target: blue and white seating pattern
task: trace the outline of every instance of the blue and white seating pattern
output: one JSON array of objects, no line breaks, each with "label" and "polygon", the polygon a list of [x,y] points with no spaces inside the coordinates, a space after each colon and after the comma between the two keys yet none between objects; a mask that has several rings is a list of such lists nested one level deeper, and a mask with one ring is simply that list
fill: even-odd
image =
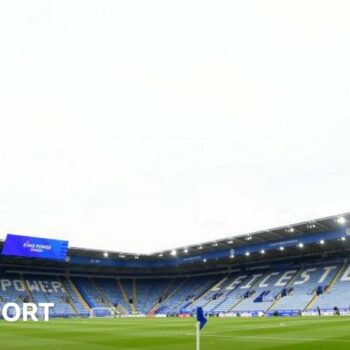
[{"label": "blue and white seating pattern", "polygon": [[185,279],[180,282],[179,287],[167,300],[162,304],[162,313],[176,314],[181,310],[192,304],[194,300],[202,294],[214,284],[218,277],[209,276],[201,277],[194,277]]},{"label": "blue and white seating pattern", "polygon": [[[259,279],[255,285],[251,287],[250,291],[250,295],[242,300],[232,311],[238,312],[242,312],[257,311],[263,312],[267,310],[275,301],[278,296],[281,292],[287,285],[296,273],[296,270],[288,270],[283,272],[275,271],[269,272],[259,276]],[[241,289],[245,287],[246,286],[242,286]]]},{"label": "blue and white seating pattern", "polygon": [[48,276],[26,275],[25,280],[32,296],[34,303],[54,303],[54,307],[50,311],[50,315],[54,317],[69,317],[76,316],[76,313],[74,309],[71,304],[71,300],[69,295],[64,288],[62,282],[55,277]]},{"label": "blue and white seating pattern", "polygon": [[208,311],[216,313],[222,313],[231,311],[242,299],[245,293],[249,292],[249,288],[241,288],[248,285],[251,286],[254,282],[260,275],[260,273],[257,273],[258,277],[254,276],[247,272],[248,273],[242,273],[232,277],[225,286],[222,292],[223,294],[219,299],[221,298],[221,301],[217,303],[213,303],[213,302],[208,305]]},{"label": "blue and white seating pattern", "polygon": [[108,307],[103,297],[96,287],[92,280],[90,278],[84,277],[74,277],[70,279],[75,283],[77,289],[81,295],[85,300],[89,306],[91,308],[104,307]]},{"label": "blue and white seating pattern", "polygon": [[311,310],[318,307],[322,310],[333,310],[335,306],[341,309],[350,310],[350,265],[345,265],[342,273],[338,275],[336,280],[333,286],[331,286],[329,291],[325,291],[323,294],[319,295],[315,302],[307,309]]},{"label": "blue and white seating pattern", "polygon": [[149,280],[141,279],[136,281],[137,289],[137,312],[141,314],[148,314],[156,305],[159,301],[162,294],[166,287],[169,283],[169,281],[165,279],[155,279],[151,281]]},{"label": "blue and white seating pattern", "polygon": [[22,303],[26,298],[30,302],[30,297],[27,291],[23,280],[19,274],[2,274],[0,277],[0,310],[6,303],[13,302]]},{"label": "blue and white seating pattern", "polygon": [[[340,309],[350,309],[350,263],[338,263],[317,264],[281,270],[274,270],[267,267],[263,270],[238,271],[230,274],[174,278],[142,279],[126,279],[87,277],[70,277],[50,275],[3,273],[0,277],[0,309],[5,303],[12,302],[22,303],[32,301],[36,303],[45,302],[52,302],[56,305],[51,311],[51,316],[58,317],[88,316],[87,304],[89,308],[121,306],[126,313],[138,312],[145,315],[151,312],[173,315],[183,312],[188,313],[193,313],[197,306],[202,306],[205,312],[214,314],[233,312],[237,313],[278,312],[314,310],[318,307],[322,310],[331,310],[336,306]],[[134,304],[129,303],[129,299],[133,299]]]},{"label": "blue and white seating pattern", "polygon": [[322,286],[323,290],[329,285],[339,269],[339,265],[328,265],[324,266],[305,267],[301,270],[293,282],[291,286],[293,289],[290,294],[282,298],[270,309],[279,311],[286,310],[297,310],[301,312],[307,307],[308,303],[312,300],[317,287]]},{"label": "blue and white seating pattern", "polygon": [[93,280],[98,287],[102,294],[104,300],[104,304],[108,306],[115,306],[119,305],[123,307],[127,313],[131,312],[130,304],[126,302],[122,292],[116,279],[100,278],[94,278]]}]

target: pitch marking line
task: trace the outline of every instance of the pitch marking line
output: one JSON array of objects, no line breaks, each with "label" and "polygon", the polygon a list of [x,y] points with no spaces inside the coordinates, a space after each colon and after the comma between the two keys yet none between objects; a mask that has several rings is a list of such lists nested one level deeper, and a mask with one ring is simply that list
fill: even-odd
[{"label": "pitch marking line", "polygon": [[225,335],[205,334],[209,337],[213,337],[234,338],[238,338],[242,339],[255,341],[258,340],[266,340],[287,341],[295,341],[302,342],[306,341],[311,342],[322,342],[343,343],[350,343],[350,340],[325,339],[313,338],[308,338],[286,337],[281,337],[259,336],[241,336],[229,335]]}]

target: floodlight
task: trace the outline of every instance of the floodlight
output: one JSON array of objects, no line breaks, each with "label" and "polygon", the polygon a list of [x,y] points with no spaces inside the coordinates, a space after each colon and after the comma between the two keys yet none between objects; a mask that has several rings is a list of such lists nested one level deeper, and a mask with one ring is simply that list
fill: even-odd
[{"label": "floodlight", "polygon": [[342,225],[346,223],[346,219],[342,216],[341,216],[337,218],[337,222]]}]

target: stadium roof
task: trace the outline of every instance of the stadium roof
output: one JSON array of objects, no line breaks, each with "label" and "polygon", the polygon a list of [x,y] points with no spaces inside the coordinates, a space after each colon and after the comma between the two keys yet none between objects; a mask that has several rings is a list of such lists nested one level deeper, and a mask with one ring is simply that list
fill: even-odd
[{"label": "stadium roof", "polygon": [[[323,232],[336,229],[349,223],[350,227],[350,212],[338,215],[326,217],[274,228],[240,235],[232,237],[229,236],[224,238],[213,241],[203,242],[193,245],[178,247],[171,250],[166,250],[155,252],[151,254],[134,254],[119,252],[111,250],[110,251],[78,248],[71,248],[70,252],[80,256],[95,258],[102,258],[107,253],[109,258],[116,258],[133,259],[137,258],[148,259],[166,259],[171,256],[176,252],[176,256],[187,256],[192,254],[205,253],[227,248],[235,248],[241,246],[249,245],[253,243],[265,243],[271,241],[298,237],[306,234]],[[340,218],[343,218],[344,222],[339,224]]]},{"label": "stadium roof", "polygon": [[[350,250],[350,239],[345,239],[350,232],[346,227],[350,222],[350,212],[338,215],[327,217],[270,229],[212,241],[186,247],[182,247],[172,250],[158,252],[148,255],[128,254],[111,250],[107,252],[102,250],[77,248],[73,247],[68,250],[70,259],[63,263],[36,259],[34,264],[33,259],[1,257],[1,265],[6,266],[14,265],[19,266],[62,268],[73,270],[100,271],[112,272],[133,271],[152,271],[152,266],[157,266],[159,271],[173,272],[178,271],[207,271],[241,265],[247,265],[263,262],[304,257],[322,256],[326,254],[348,254]],[[261,250],[256,250],[249,256],[234,256],[227,253],[259,246],[269,243],[275,247],[269,251]],[[339,230],[340,235],[332,236],[324,245],[320,238],[325,232],[338,233]],[[308,244],[295,243],[306,237],[316,238]],[[284,250],[284,243],[293,242]],[[206,256],[212,256],[207,262]],[[110,263],[119,262],[119,266]],[[0,248],[4,243],[0,241]],[[182,262],[177,264],[176,260]],[[274,241],[279,243],[274,245]],[[225,253],[220,255],[220,251]]]},{"label": "stadium roof", "polygon": [[224,248],[233,248],[254,243],[259,243],[298,237],[303,235],[327,231],[339,228],[339,226],[344,226],[348,223],[350,228],[350,212],[318,219],[311,220],[280,227],[248,233],[237,236],[227,237],[213,241],[205,242],[184,247],[180,247],[176,249],[156,252],[150,255],[153,257],[163,257],[170,254],[170,256],[174,250],[179,255],[183,256],[194,252],[195,251],[209,252]]}]

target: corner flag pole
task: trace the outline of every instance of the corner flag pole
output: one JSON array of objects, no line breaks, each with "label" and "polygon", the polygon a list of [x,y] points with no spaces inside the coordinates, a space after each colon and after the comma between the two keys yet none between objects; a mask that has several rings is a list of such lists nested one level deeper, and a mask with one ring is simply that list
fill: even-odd
[{"label": "corner flag pole", "polygon": [[198,320],[196,323],[196,350],[200,350],[200,323]]},{"label": "corner flag pole", "polygon": [[202,307],[197,307],[196,314],[197,318],[196,327],[196,350],[200,350],[200,332],[207,322],[207,320],[204,314]]}]

